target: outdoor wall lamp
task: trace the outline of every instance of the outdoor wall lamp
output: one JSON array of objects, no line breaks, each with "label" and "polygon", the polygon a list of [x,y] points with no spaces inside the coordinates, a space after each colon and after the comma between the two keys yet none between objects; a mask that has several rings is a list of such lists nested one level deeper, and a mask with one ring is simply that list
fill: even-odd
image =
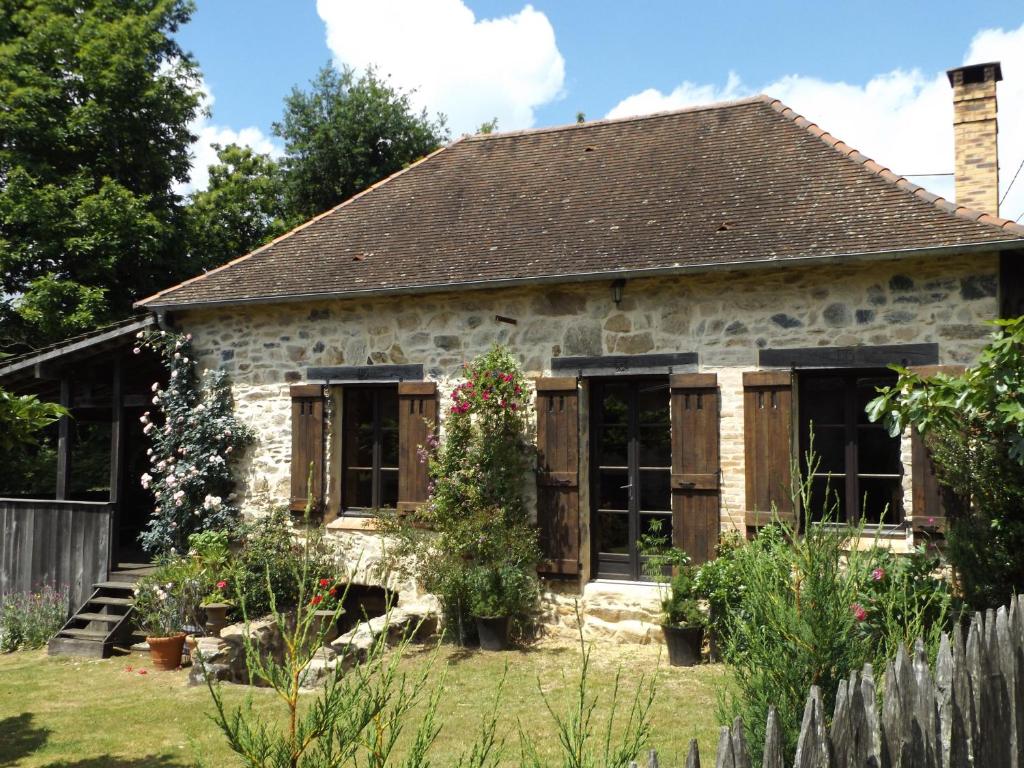
[{"label": "outdoor wall lamp", "polygon": [[622,300],[624,287],[626,283],[625,279],[617,279],[611,284],[612,298],[617,308]]}]

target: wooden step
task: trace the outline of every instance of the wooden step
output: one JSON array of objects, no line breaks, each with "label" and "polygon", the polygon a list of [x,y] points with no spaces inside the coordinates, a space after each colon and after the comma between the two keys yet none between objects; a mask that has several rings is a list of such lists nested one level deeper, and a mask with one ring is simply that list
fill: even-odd
[{"label": "wooden step", "polygon": [[123,614],[96,613],[88,612],[82,612],[73,616],[74,619],[85,621],[92,621],[116,624],[124,618]]},{"label": "wooden step", "polygon": [[131,585],[135,585],[144,574],[133,571],[114,571],[108,573],[108,583],[115,583]]},{"label": "wooden step", "polygon": [[89,604],[93,604],[113,606],[131,606],[133,602],[132,598],[127,598],[107,596],[99,596],[91,598],[88,602]]},{"label": "wooden step", "polygon": [[106,658],[112,653],[112,645],[108,643],[62,636],[58,635],[51,639],[48,644],[48,655],[68,655],[93,658]]},{"label": "wooden step", "polygon": [[101,643],[106,640],[108,632],[73,628],[63,628],[58,633],[58,637],[68,637],[77,639],[97,641]]},{"label": "wooden step", "polygon": [[127,591],[133,591],[134,582],[116,581],[105,581],[92,584],[95,589],[112,589]]}]

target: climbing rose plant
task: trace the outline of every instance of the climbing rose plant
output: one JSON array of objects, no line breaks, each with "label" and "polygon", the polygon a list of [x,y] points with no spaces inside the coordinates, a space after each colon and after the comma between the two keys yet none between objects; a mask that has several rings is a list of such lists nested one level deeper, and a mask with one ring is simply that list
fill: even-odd
[{"label": "climbing rose plant", "polygon": [[152,386],[154,410],[145,412],[140,419],[152,446],[147,450],[151,468],[140,479],[143,487],[152,490],[156,503],[150,522],[141,536],[142,547],[153,553],[185,552],[190,533],[205,530],[224,530],[238,518],[232,460],[252,439],[252,431],[236,418],[226,373],[221,370],[206,370],[200,377],[192,350],[192,336],[165,331],[140,332],[136,355],[146,346],[158,354],[168,372],[168,384],[162,388],[157,381]]}]

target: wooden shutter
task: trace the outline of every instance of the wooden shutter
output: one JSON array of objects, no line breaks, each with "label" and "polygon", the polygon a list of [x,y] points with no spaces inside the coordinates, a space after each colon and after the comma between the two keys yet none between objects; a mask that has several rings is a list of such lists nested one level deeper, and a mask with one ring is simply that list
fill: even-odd
[{"label": "wooden shutter", "polygon": [[[324,463],[324,404],[323,387],[319,385],[293,385],[290,389],[292,405],[292,417],[291,490],[290,509],[295,512],[304,512],[309,501],[308,492],[312,491],[313,511],[318,514],[322,511]],[[308,484],[312,464],[312,485]]]},{"label": "wooden shutter", "polygon": [[677,374],[670,377],[671,400],[673,544],[690,554],[693,563],[699,564],[714,558],[720,531],[720,507],[719,394],[716,374]]},{"label": "wooden shutter", "polygon": [[578,394],[576,378],[541,378],[536,381],[537,437],[539,458],[537,482],[537,506],[540,543],[544,560],[538,568],[538,572],[549,575],[570,575],[579,573],[579,471]]},{"label": "wooden shutter", "polygon": [[438,416],[437,388],[433,381],[400,382],[398,386],[399,406],[399,465],[398,512],[414,512],[428,497],[428,465],[420,460],[419,449],[426,446],[436,427]]},{"label": "wooden shutter", "polygon": [[[954,494],[950,490],[939,483],[930,452],[922,436],[916,429],[911,429],[911,436],[912,524],[915,529],[935,530],[945,533],[948,516],[958,507]],[[925,378],[941,373],[949,375],[959,375],[965,371],[965,367],[952,365],[942,366],[914,366],[910,370]]]},{"label": "wooden shutter", "polygon": [[744,372],[744,426],[745,460],[746,521],[748,527],[759,527],[771,522],[773,506],[780,517],[795,522],[795,513],[791,496],[791,468],[794,455],[793,438],[793,375],[788,371]]}]

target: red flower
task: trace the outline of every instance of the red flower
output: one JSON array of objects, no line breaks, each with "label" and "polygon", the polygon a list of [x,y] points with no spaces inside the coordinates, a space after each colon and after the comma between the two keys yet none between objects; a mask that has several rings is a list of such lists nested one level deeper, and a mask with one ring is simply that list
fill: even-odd
[{"label": "red flower", "polygon": [[325,588],[329,586],[330,582],[329,580],[325,578],[320,578],[319,583],[320,587]]},{"label": "red flower", "polygon": [[226,588],[227,584],[228,583],[224,580],[219,580],[216,585],[218,589],[222,590]]},{"label": "red flower", "polygon": [[854,616],[854,618],[859,622],[863,622],[867,617],[867,613],[863,606],[859,603],[855,603],[850,606]]},{"label": "red flower", "polygon": [[138,670],[138,674],[142,675],[146,675],[147,674],[147,670],[143,669]]},{"label": "red flower", "polygon": [[315,596],[311,599],[310,604],[315,606],[321,603],[323,599],[321,595],[313,595]]},{"label": "red flower", "polygon": [[332,587],[329,591],[329,595],[333,597],[334,596],[336,596],[337,592],[337,588]]}]

